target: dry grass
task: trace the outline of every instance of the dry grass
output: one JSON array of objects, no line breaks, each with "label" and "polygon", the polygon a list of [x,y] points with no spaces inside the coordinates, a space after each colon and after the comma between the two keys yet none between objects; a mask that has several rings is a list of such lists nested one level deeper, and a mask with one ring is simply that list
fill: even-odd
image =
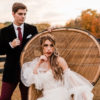
[{"label": "dry grass", "polygon": [[0,62],[0,68],[3,68],[3,66],[5,62]]},{"label": "dry grass", "polygon": [[[0,68],[3,68],[5,62],[0,62]],[[2,57],[6,57],[6,55],[0,55],[0,59]]]},{"label": "dry grass", "polygon": [[12,100],[21,100],[20,91],[19,93],[19,88],[17,87],[14,92],[12,98]]}]

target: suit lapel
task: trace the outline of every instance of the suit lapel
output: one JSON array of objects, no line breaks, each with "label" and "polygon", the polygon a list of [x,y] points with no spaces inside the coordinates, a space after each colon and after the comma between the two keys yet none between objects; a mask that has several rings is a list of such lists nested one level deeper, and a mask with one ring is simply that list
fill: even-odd
[{"label": "suit lapel", "polygon": [[23,33],[23,38],[22,42],[24,42],[24,39],[25,41],[28,34],[28,29],[26,24],[24,24],[24,33],[23,31],[24,35]]},{"label": "suit lapel", "polygon": [[12,23],[9,30],[10,36],[10,37],[12,40],[16,38],[17,38],[16,35],[13,24]]}]

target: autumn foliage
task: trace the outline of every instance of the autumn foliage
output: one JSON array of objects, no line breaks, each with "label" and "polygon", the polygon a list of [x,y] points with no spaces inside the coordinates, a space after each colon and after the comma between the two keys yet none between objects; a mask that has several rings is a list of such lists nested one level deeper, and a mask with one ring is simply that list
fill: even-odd
[{"label": "autumn foliage", "polygon": [[50,24],[48,23],[42,23],[38,24],[35,24],[35,25],[37,28],[39,32],[41,32],[47,30],[50,26]]},{"label": "autumn foliage", "polygon": [[85,30],[89,30],[87,31],[92,32],[90,33],[96,37],[96,38],[100,38],[100,14],[96,12],[98,11],[94,10],[88,9],[84,11],[82,11],[82,12],[80,16],[81,17],[78,17],[74,20],[69,21],[66,25],[68,27],[79,28]]},{"label": "autumn foliage", "polygon": [[[35,24],[35,25],[37,28],[39,32],[41,32],[49,28],[50,26],[50,24],[48,23],[38,23],[40,24]],[[6,22],[4,23],[0,23],[0,28],[6,27],[7,26],[11,24],[13,22]]]}]

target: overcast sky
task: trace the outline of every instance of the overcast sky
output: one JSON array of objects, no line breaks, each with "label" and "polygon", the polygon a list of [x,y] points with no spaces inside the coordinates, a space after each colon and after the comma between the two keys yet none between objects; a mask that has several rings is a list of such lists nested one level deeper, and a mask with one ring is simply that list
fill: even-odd
[{"label": "overcast sky", "polygon": [[89,9],[89,8],[93,10],[97,10],[98,13],[100,13],[100,0],[0,0],[0,22],[11,21],[13,21],[12,12],[11,13],[12,4],[15,2],[21,2],[25,4],[27,6],[28,10],[26,18],[26,22],[31,24],[32,23],[34,24],[43,22],[47,22],[53,25],[63,25],[68,21],[71,19],[75,19],[76,17],[80,16],[81,12],[84,10]]}]

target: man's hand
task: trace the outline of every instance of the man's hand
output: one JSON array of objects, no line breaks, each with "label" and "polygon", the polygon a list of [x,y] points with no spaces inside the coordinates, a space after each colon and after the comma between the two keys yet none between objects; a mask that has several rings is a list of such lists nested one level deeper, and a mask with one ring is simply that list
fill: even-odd
[{"label": "man's hand", "polygon": [[50,27],[46,30],[49,32],[53,32],[51,31],[55,29],[55,27]]},{"label": "man's hand", "polygon": [[20,40],[17,38],[15,39],[10,43],[13,48],[14,48],[20,45]]}]

